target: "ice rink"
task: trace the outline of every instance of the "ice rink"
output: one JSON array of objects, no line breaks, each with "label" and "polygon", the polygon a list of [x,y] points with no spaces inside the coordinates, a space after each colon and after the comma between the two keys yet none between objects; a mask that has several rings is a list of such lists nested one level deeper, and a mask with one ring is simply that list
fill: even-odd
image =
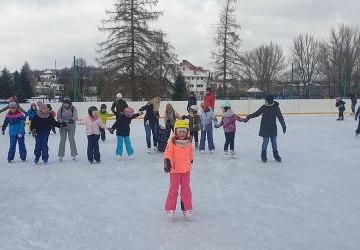
[{"label": "ice rink", "polygon": [[131,139],[135,150],[135,159],[115,160],[116,135],[107,134],[108,141],[100,144],[102,164],[90,165],[87,160],[85,127],[79,124],[76,135],[79,157],[75,162],[70,159],[68,143],[65,162],[59,163],[57,156],[59,135],[51,135],[49,140],[50,152],[50,165],[33,165],[34,138],[27,136],[28,162],[21,162],[18,155],[13,163],[7,164],[8,136],[0,136],[0,249],[139,249],[272,249],[326,249],[359,249],[360,243],[360,137],[354,137],[357,124],[352,116],[346,116],[344,121],[336,121],[336,116],[319,116],[299,115],[284,117],[288,127],[287,134],[278,136],[278,148],[284,162],[278,163],[273,160],[270,144],[268,150],[269,161],[265,164],[260,161],[261,139],[258,135],[260,118],[253,119],[246,123],[238,123],[235,141],[235,150],[238,156],[238,160],[226,160],[222,158],[224,137],[222,128],[214,130],[215,154],[195,152],[191,183],[193,195],[193,218],[191,222],[184,221],[179,205],[174,222],[167,221],[164,210],[164,205],[170,178],[163,171],[162,153],[158,152],[150,154],[146,153],[145,133],[142,120],[137,120],[132,123]]}]

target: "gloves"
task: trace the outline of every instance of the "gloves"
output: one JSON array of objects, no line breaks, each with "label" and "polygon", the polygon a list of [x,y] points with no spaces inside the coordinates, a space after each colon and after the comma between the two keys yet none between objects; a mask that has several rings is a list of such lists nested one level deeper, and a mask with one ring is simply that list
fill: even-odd
[{"label": "gloves", "polygon": [[215,116],[214,120],[217,124],[218,121],[217,116],[216,118]]},{"label": "gloves", "polygon": [[22,134],[18,134],[17,136],[19,139],[23,137],[23,135]]},{"label": "gloves", "polygon": [[143,111],[139,111],[139,114],[140,116],[144,114],[144,112]]},{"label": "gloves", "polygon": [[164,159],[164,172],[166,173],[170,173],[172,167],[169,159]]},{"label": "gloves", "polygon": [[285,135],[286,131],[286,127],[283,128],[283,132]]},{"label": "gloves", "polygon": [[244,120],[244,123],[247,123],[249,120],[250,119],[246,117]]},{"label": "gloves", "polygon": [[186,119],[186,115],[183,115],[182,118],[184,121]]},{"label": "gloves", "polygon": [[216,122],[214,125],[215,128],[219,128],[221,126]]},{"label": "gloves", "polygon": [[73,119],[69,119],[68,123],[71,124],[75,123],[74,122],[74,120]]},{"label": "gloves", "polygon": [[5,130],[2,130],[2,135],[5,135]]},{"label": "gloves", "polygon": [[32,129],[32,135],[33,137],[37,136],[37,132],[36,129]]},{"label": "gloves", "polygon": [[149,120],[148,120],[144,123],[147,125],[149,125]]},{"label": "gloves", "polygon": [[111,128],[108,128],[109,133],[113,134],[114,132],[115,131]]},{"label": "gloves", "polygon": [[[66,127],[67,125],[67,123],[63,121],[61,123],[61,127]],[[69,122],[70,124],[70,119]]]}]

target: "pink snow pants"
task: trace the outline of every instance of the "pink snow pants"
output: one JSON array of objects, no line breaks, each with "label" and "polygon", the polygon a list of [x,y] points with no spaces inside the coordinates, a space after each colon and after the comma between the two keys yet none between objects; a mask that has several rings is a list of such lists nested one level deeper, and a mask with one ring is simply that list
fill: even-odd
[{"label": "pink snow pants", "polygon": [[190,187],[190,172],[188,173],[170,173],[170,186],[165,206],[165,210],[167,211],[171,210],[175,211],[177,202],[178,192],[179,186],[181,186],[181,201],[183,202],[185,211],[193,210],[192,209],[192,195]]}]

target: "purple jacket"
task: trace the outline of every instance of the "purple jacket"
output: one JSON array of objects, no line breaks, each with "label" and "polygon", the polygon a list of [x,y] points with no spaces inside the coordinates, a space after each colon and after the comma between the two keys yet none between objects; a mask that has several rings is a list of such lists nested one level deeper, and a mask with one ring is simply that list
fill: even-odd
[{"label": "purple jacket", "polygon": [[216,126],[217,128],[223,126],[224,132],[227,133],[236,132],[236,121],[243,122],[246,120],[237,115],[230,109],[224,113],[222,117],[221,122]]}]

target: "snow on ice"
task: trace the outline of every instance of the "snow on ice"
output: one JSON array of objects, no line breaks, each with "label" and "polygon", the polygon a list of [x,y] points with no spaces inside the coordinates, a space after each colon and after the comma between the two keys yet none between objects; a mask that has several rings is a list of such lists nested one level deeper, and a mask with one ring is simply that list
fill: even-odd
[{"label": "snow on ice", "polygon": [[179,203],[174,222],[167,221],[164,208],[170,178],[163,171],[162,153],[147,154],[143,124],[141,120],[133,121],[131,136],[136,156],[134,160],[117,161],[115,154],[116,136],[107,134],[107,143],[100,142],[102,164],[90,165],[86,158],[86,138],[84,126],[79,125],[76,136],[79,155],[77,162],[72,161],[68,151],[64,162],[58,162],[57,155],[59,135],[51,135],[49,140],[50,152],[50,164],[34,166],[33,161],[34,139],[27,135],[28,162],[22,163],[17,154],[14,163],[8,164],[6,159],[9,141],[8,136],[0,136],[0,249],[216,249],[360,249],[360,139],[353,136],[357,123],[349,116],[342,122],[335,121],[336,116],[285,116],[289,132],[278,136],[279,152],[283,159],[281,164],[273,160],[270,144],[268,150],[268,164],[260,161],[261,139],[258,135],[260,118],[251,120],[247,124],[239,123],[235,141],[235,150],[238,156],[237,160],[222,160],[222,149],[224,141],[223,130],[218,128],[214,133],[216,153],[212,154],[196,152],[191,181],[194,208],[192,222],[183,220]]}]

